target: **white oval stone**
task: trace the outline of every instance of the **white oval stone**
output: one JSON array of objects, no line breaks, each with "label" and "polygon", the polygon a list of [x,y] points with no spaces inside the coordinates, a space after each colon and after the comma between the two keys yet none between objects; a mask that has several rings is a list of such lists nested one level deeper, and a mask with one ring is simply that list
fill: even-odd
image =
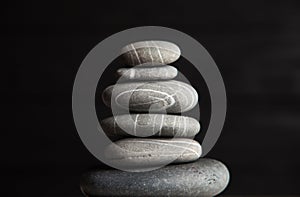
[{"label": "white oval stone", "polygon": [[133,66],[140,65],[162,65],[169,64],[176,61],[180,56],[181,52],[178,46],[170,42],[164,41],[140,41],[142,42],[138,42],[130,44],[122,48],[121,53],[123,57],[126,64],[129,65]]},{"label": "white oval stone", "polygon": [[173,115],[161,114],[127,114],[123,115],[119,115],[112,117],[107,118],[101,121],[101,125],[106,134],[110,137],[115,139],[127,137],[132,136],[145,137],[152,136],[175,137],[193,137],[199,132],[200,128],[200,123],[195,119],[190,117]]},{"label": "white oval stone", "polygon": [[142,67],[126,68],[122,68],[117,70],[117,75],[122,78],[120,79],[129,80],[165,80],[172,79],[176,77],[178,72],[176,68],[172,66],[166,65],[165,66],[153,67]]},{"label": "white oval stone", "polygon": [[129,109],[133,111],[142,112],[158,112],[165,111],[169,113],[177,113],[184,112],[190,110],[195,107],[198,101],[198,95],[196,91],[193,87],[188,84],[179,81],[173,80],[168,81],[139,82],[117,84],[112,86],[110,86],[103,91],[102,98],[105,104],[109,106],[113,105],[124,109]]},{"label": "white oval stone", "polygon": [[119,165],[121,164],[124,168],[137,170],[147,169],[155,167],[159,167],[162,165],[166,165],[170,163],[180,163],[193,161],[199,158],[202,152],[200,144],[196,140],[182,138],[164,139],[137,138],[127,138],[122,140],[117,141],[107,147],[105,151],[105,155],[108,160]]}]

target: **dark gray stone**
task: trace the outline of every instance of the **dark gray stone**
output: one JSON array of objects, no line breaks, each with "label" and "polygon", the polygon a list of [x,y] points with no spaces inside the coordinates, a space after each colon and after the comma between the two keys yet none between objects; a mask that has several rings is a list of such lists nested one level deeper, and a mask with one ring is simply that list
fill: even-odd
[{"label": "dark gray stone", "polygon": [[175,137],[193,137],[199,132],[200,128],[200,123],[195,119],[190,117],[173,115],[161,114],[126,114],[107,118],[101,121],[102,128],[109,137],[116,139],[119,137],[137,136],[142,137],[152,136]]},{"label": "dark gray stone", "polygon": [[182,138],[164,139],[137,138],[127,138],[115,142],[110,145],[106,148],[104,152],[107,159],[111,162],[120,165],[125,169],[138,171],[145,170],[166,165],[170,163],[178,163],[194,161],[200,157],[202,152],[200,144],[196,140]]},{"label": "dark gray stone", "polygon": [[140,41],[142,42],[138,42],[130,44],[121,49],[121,53],[123,57],[126,64],[131,66],[142,65],[144,64],[148,66],[151,65],[160,65],[169,64],[175,61],[179,58],[181,53],[179,47],[176,45],[172,43],[164,41]]},{"label": "dark gray stone", "polygon": [[117,70],[117,75],[123,80],[165,80],[172,79],[176,77],[178,72],[176,68],[172,66],[166,65],[167,66],[151,67],[142,67],[126,68],[122,68]]},{"label": "dark gray stone", "polygon": [[159,112],[163,111],[171,113],[177,113],[184,112],[190,110],[197,104],[198,100],[198,95],[194,88],[188,84],[179,81],[173,80],[168,81],[138,82],[115,84],[117,85],[110,86],[103,91],[102,98],[104,102],[107,106],[111,106],[111,101],[114,106],[125,109],[129,109],[133,111],[142,112]]},{"label": "dark gray stone", "polygon": [[143,172],[126,172],[112,169],[108,170],[94,170],[83,175],[81,181],[81,189],[87,196],[182,196],[186,197],[191,196],[214,196],[222,192],[228,184],[229,180],[229,173],[225,165],[218,161],[211,159],[202,158],[195,162],[187,164],[171,165],[153,171]]}]

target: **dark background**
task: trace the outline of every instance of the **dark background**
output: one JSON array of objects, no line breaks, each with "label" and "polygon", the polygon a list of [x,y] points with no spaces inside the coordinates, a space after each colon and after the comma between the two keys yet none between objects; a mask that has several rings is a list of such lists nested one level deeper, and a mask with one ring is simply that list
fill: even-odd
[{"label": "dark background", "polygon": [[231,174],[230,184],[223,194],[233,195],[260,194],[271,194],[300,195],[300,161],[299,157],[300,123],[300,9],[300,1],[173,1],[69,1],[48,1],[25,1],[13,2],[2,6],[1,36],[4,58],[1,66],[3,83],[1,88],[2,96],[13,95],[12,105],[3,102],[3,108],[8,107],[12,118],[8,126],[1,131],[1,178],[5,183],[2,192],[22,196],[73,196],[80,195],[79,184],[80,175],[89,168],[99,164],[98,160],[91,155],[81,142],[74,125],[72,115],[72,86],[78,68],[89,51],[98,43],[110,35],[131,27],[150,25],[165,26],[185,32],[199,41],[209,52],[219,67],[226,86],[228,101],[228,109],[226,122],[222,134],[214,148],[207,156],[223,161],[229,167]]}]

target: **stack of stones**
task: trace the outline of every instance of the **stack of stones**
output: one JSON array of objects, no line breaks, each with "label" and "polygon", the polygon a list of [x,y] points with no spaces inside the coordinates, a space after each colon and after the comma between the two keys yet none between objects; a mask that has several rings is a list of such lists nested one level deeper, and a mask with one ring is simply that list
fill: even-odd
[{"label": "stack of stones", "polygon": [[[214,196],[220,193],[227,186],[229,179],[229,173],[226,167],[221,162],[211,159],[200,158],[201,154],[201,145],[192,138],[200,131],[200,123],[195,118],[177,115],[195,108],[198,102],[198,94],[192,86],[186,83],[174,80],[178,73],[177,69],[169,64],[175,62],[180,56],[180,50],[178,46],[172,43],[163,41],[142,41],[125,46],[122,50],[123,61],[133,68],[121,68],[116,72],[120,78],[118,83],[105,89],[102,95],[102,99],[106,105],[116,109],[124,110],[129,113],[116,115],[102,120],[101,125],[107,136],[116,141],[111,145],[105,151],[107,157],[111,162],[122,166],[126,171],[113,169],[107,170],[95,170],[84,174],[81,183],[81,190],[88,196]],[[162,167],[170,163],[173,165]]]}]

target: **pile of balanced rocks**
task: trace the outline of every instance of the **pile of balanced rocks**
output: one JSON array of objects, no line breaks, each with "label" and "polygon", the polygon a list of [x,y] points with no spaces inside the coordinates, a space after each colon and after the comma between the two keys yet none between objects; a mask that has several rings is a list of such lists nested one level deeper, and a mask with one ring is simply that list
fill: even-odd
[{"label": "pile of balanced rocks", "polygon": [[94,170],[84,174],[81,181],[81,191],[88,196],[215,196],[225,189],[229,180],[229,173],[226,167],[221,162],[211,159],[200,158],[202,152],[200,144],[192,138],[200,131],[200,123],[195,118],[178,115],[194,108],[198,102],[198,94],[192,86],[186,83],[174,80],[178,73],[177,69],[169,64],[179,59],[181,53],[179,47],[173,43],[162,41],[143,41],[127,45],[122,50],[122,56],[126,65],[132,68],[122,68],[116,71],[120,79],[116,84],[108,87],[103,91],[102,98],[104,103],[112,109],[114,116],[101,120],[101,125],[107,136],[115,142],[107,147],[105,151],[107,158],[114,164],[125,170],[110,169],[106,170]]}]

